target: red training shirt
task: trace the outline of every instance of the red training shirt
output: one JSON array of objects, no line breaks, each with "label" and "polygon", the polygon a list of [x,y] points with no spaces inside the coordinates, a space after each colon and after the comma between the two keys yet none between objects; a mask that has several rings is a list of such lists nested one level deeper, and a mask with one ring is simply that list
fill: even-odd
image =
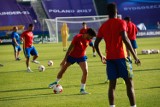
[{"label": "red training shirt", "polygon": [[122,40],[122,37],[120,33],[123,31],[127,31],[127,26],[126,22],[118,18],[114,18],[110,19],[103,23],[98,32],[97,38],[98,37],[103,38],[105,40],[106,46],[106,58],[109,59],[116,59],[125,58],[126,56],[126,49],[124,44]]},{"label": "red training shirt", "polygon": [[85,56],[86,52],[86,49],[87,47],[91,41],[91,40],[92,39],[88,40],[84,38],[83,39],[83,34],[78,34],[75,36],[74,37],[71,43],[73,45],[74,45],[73,51],[72,49],[70,53],[69,54],[69,55],[75,58],[79,58]]},{"label": "red training shirt", "polygon": [[136,40],[136,35],[138,31],[138,30],[135,24],[130,21],[127,23],[128,30],[127,33],[128,34],[128,38],[131,40]]},{"label": "red training shirt", "polygon": [[33,42],[33,38],[34,36],[32,32],[27,30],[28,31],[26,31],[21,34],[21,38],[25,39],[24,40],[23,42],[25,43],[23,43],[25,48],[28,48],[32,46]]},{"label": "red training shirt", "polygon": [[89,28],[84,29],[86,28],[82,28],[79,33],[79,34],[83,34],[87,33],[87,31]]}]

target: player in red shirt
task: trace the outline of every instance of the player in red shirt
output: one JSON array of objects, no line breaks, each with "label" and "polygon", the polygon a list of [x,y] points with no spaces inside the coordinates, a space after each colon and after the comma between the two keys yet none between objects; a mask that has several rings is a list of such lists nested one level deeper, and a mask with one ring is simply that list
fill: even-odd
[{"label": "player in red shirt", "polygon": [[[114,95],[116,86],[117,79],[120,77],[124,79],[126,85],[127,91],[127,95],[128,95],[131,107],[136,107],[135,97],[133,83],[132,79],[133,75],[132,68],[132,64],[127,58],[126,50],[125,45],[127,48],[132,54],[135,60],[136,64],[140,64],[140,61],[134,51],[131,45],[126,33],[127,29],[127,25],[125,21],[118,18],[117,17],[117,9],[115,4],[111,3],[112,4],[108,4],[107,8],[109,16],[109,20],[103,23],[98,32],[98,33],[97,37],[95,41],[95,47],[97,52],[101,59],[104,64],[106,64],[106,71],[109,81],[108,95],[110,107],[115,107],[114,99]],[[106,57],[102,54],[99,47],[99,43],[100,43],[102,39],[104,39],[106,46]]]},{"label": "player in red shirt", "polygon": [[[86,26],[88,25],[84,22],[82,23],[82,27],[83,25],[82,30],[81,28],[79,34],[83,34],[87,32],[87,29],[90,29]],[[89,46],[93,47],[92,48],[93,53],[93,57],[96,57],[96,53],[95,48],[92,41],[89,43]]]},{"label": "player in red shirt", "polygon": [[81,82],[81,86],[80,93],[83,94],[87,94],[89,93],[85,91],[85,87],[88,74],[88,66],[87,62],[86,49],[93,37],[97,36],[96,35],[95,31],[93,29],[89,28],[85,34],[79,34],[75,36],[74,37],[72,41],[64,58],[60,65],[61,65],[61,68],[57,76],[57,77],[56,81],[50,84],[49,83],[49,88],[55,87],[54,86],[55,84],[59,84],[58,83],[69,66],[75,63],[76,62],[77,62],[82,70],[83,74],[82,75]]},{"label": "player in red shirt", "polygon": [[[138,46],[136,42],[136,37],[138,30],[135,24],[132,22],[130,17],[125,17],[124,20],[125,20],[127,24],[128,30],[127,32],[128,36],[129,39],[136,54],[137,54],[136,48],[137,50]],[[130,57],[129,51],[128,54]]]},{"label": "player in red shirt", "polygon": [[32,63],[33,62],[37,64],[39,64],[39,62],[35,60],[38,58],[38,53],[34,46],[33,45],[33,40],[34,36],[32,32],[34,29],[34,25],[33,24],[29,24],[28,30],[24,31],[21,35],[21,39],[23,42],[23,48],[26,59],[27,72],[33,72],[30,68],[29,63],[30,55],[34,56],[33,57]]}]

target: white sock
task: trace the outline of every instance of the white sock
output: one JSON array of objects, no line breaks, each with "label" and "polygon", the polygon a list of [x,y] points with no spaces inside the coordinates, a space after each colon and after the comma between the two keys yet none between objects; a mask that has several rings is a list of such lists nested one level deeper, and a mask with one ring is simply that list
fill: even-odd
[{"label": "white sock", "polygon": [[61,80],[57,78],[56,81],[57,83]]},{"label": "white sock", "polygon": [[136,105],[132,105],[134,106],[130,106],[132,107],[136,107]]},{"label": "white sock", "polygon": [[87,84],[81,84],[81,89],[85,89],[85,85]]},{"label": "white sock", "polygon": [[27,67],[27,69],[30,69],[30,67]]},{"label": "white sock", "polygon": [[110,107],[115,107],[115,105],[110,105]]},{"label": "white sock", "polygon": [[94,52],[93,55],[96,55],[96,52]]}]

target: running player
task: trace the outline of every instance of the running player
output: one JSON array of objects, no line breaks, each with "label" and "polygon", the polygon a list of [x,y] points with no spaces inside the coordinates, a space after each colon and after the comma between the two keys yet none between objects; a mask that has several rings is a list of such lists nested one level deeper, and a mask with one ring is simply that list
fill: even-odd
[{"label": "running player", "polygon": [[34,36],[32,31],[34,30],[34,25],[33,24],[29,24],[28,30],[24,31],[21,36],[21,38],[23,42],[23,46],[24,54],[26,58],[26,60],[27,72],[33,72],[30,68],[29,62],[30,58],[30,55],[34,56],[33,57],[33,58],[32,62],[38,64],[39,64],[39,62],[35,60],[38,58],[38,53],[34,46],[33,45],[33,40]]},{"label": "running player", "polygon": [[80,93],[83,94],[87,94],[89,93],[85,91],[85,87],[88,74],[88,66],[87,62],[86,49],[93,37],[97,36],[96,35],[95,31],[90,28],[89,28],[85,34],[78,34],[75,36],[74,37],[63,60],[60,65],[61,65],[61,68],[57,76],[57,77],[56,81],[50,84],[49,83],[49,88],[55,87],[54,86],[55,84],[59,84],[58,83],[69,66],[75,63],[76,62],[77,62],[82,70],[83,74],[82,73],[81,84]]},{"label": "running player", "polygon": [[[127,29],[127,25],[125,21],[118,18],[117,17],[117,8],[115,4],[111,3],[112,4],[108,4],[107,8],[109,16],[109,20],[103,23],[98,32],[98,33],[97,37],[95,41],[95,47],[97,52],[101,59],[103,63],[106,63],[106,71],[109,81],[108,95],[110,107],[115,107],[115,103],[114,99],[116,84],[118,78],[120,77],[124,79],[126,86],[127,90],[127,94],[130,102],[131,107],[136,107],[136,105],[134,89],[132,78],[133,78],[132,63],[126,58],[127,56],[126,50],[125,46],[126,46],[133,56],[137,65],[140,65],[140,61],[134,51],[127,36],[127,32],[126,34]],[[106,44],[106,57],[102,54],[99,47],[99,43],[100,43],[103,38]]]}]

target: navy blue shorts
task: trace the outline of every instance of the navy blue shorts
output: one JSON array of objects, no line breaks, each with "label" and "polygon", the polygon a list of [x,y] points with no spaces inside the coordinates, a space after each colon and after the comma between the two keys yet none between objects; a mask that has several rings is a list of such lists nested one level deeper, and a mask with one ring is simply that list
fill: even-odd
[{"label": "navy blue shorts", "polygon": [[34,55],[38,56],[38,53],[34,46],[27,48],[25,48],[24,52],[25,56],[29,58],[31,56],[29,55]]},{"label": "navy blue shorts", "polygon": [[106,64],[107,64],[106,68],[106,72],[109,80],[114,80],[120,77],[123,78],[132,78],[133,76],[132,66],[132,62],[128,59],[122,58],[123,59],[108,60],[107,60]]},{"label": "navy blue shorts", "polygon": [[21,51],[21,49],[20,45],[16,46],[17,45],[12,45],[14,49],[14,53],[15,52]]},{"label": "navy blue shorts", "polygon": [[134,49],[138,48],[138,46],[136,42],[136,40],[130,40],[131,44],[133,48]]},{"label": "navy blue shorts", "polygon": [[92,41],[89,43],[89,46],[93,47],[94,45]]},{"label": "navy blue shorts", "polygon": [[80,58],[76,58],[69,56],[68,55],[67,62],[68,62],[72,64],[76,63],[74,62],[80,63],[78,62],[83,62],[87,61],[87,56],[84,56]]}]

